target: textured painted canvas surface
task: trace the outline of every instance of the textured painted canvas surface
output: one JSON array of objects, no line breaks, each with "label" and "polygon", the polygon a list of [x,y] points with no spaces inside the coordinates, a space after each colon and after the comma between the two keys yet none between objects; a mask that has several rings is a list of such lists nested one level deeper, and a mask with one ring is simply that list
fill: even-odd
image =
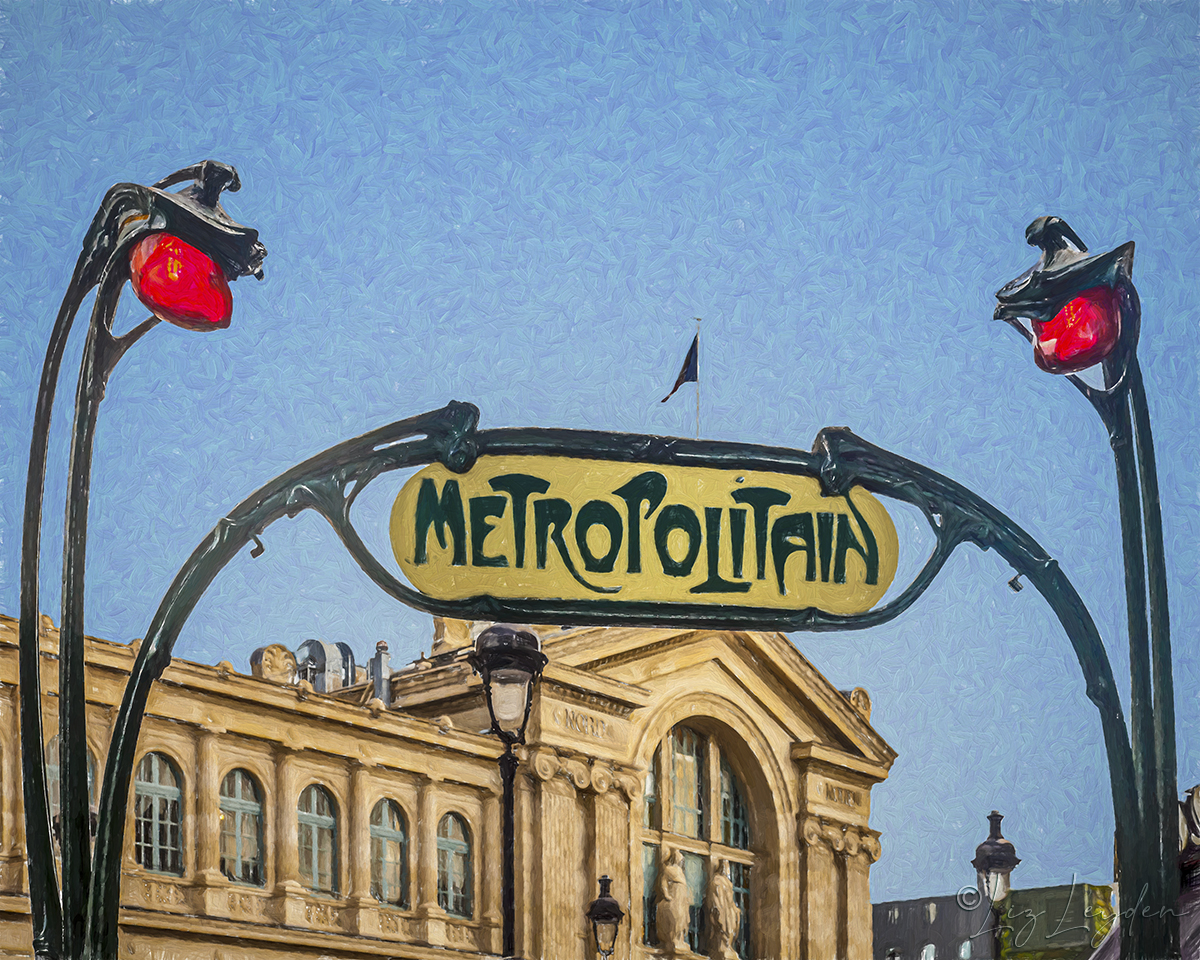
[{"label": "textured painted canvas surface", "polygon": [[[210,336],[159,327],[131,352],[110,384],[97,439],[88,576],[88,634],[122,641],[142,635],[175,570],[224,511],[286,467],[344,438],[458,398],[480,406],[483,426],[534,425],[693,435],[700,389],[700,436],[807,448],[819,427],[835,424],[962,481],[1009,513],[1057,556],[1096,618],[1119,676],[1128,678],[1112,457],[1097,419],[1068,384],[1035,370],[1028,347],[991,318],[994,291],[1035,259],[1022,231],[1036,215],[1062,215],[1095,251],[1135,239],[1143,317],[1142,350],[1158,447],[1175,639],[1180,788],[1200,781],[1196,268],[1197,5],[1193,2],[736,3],[195,2],[0,2],[0,342],[0,610],[17,614],[20,510],[34,394],[47,336],[87,224],[108,185],[150,181],[207,156],[237,165],[244,188],[225,204],[269,246],[265,280],[237,282],[233,326]],[[901,755],[873,802],[885,853],[873,871],[873,900],[952,892],[973,877],[968,862],[996,807],[1022,858],[1017,885],[1111,880],[1113,822],[1098,721],[1063,633],[1035,591],[1011,592],[1002,562],[966,548],[906,617],[872,632],[793,636],[797,647],[838,686],[870,689],[876,726]],[[318,637],[368,650],[385,638],[397,664],[429,648],[430,618],[399,607],[367,582],[319,520],[309,515],[270,528],[263,557],[239,556],[203,600],[175,651],[186,659],[244,665],[255,646]],[[56,617],[68,416],[54,422],[43,570],[44,607]],[[388,557],[386,491],[358,515],[378,555]],[[700,316],[699,378],[664,405]],[[126,297],[124,328],[144,317]]]}]

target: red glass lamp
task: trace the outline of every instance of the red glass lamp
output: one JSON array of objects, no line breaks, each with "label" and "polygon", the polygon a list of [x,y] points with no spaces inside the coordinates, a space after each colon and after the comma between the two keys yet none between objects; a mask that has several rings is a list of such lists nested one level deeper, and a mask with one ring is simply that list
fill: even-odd
[{"label": "red glass lamp", "polygon": [[130,255],[130,278],[132,287],[139,300],[160,319],[189,330],[223,329],[229,326],[232,310],[232,292],[219,265],[205,253],[175,236],[161,232],[149,235],[134,246]]},{"label": "red glass lamp", "polygon": [[[1033,344],[1035,362],[1040,369],[1053,374],[1074,374],[1102,362],[1116,363],[1114,381],[1135,347],[1140,324],[1140,310],[1132,279],[1134,244],[1130,242],[1104,254],[1089,257],[1087,247],[1069,225],[1057,217],[1039,217],[1026,229],[1026,240],[1043,251],[1036,265],[998,291],[995,317],[1016,326]],[[1032,330],[1023,325],[1028,319]]]},{"label": "red glass lamp", "polygon": [[1120,332],[1120,297],[1116,290],[1107,286],[1098,286],[1083,291],[1069,301],[1048,321],[1031,321],[1034,334],[1034,359],[1039,368],[1050,373],[1074,373],[1096,364],[1111,355],[1118,343]]}]

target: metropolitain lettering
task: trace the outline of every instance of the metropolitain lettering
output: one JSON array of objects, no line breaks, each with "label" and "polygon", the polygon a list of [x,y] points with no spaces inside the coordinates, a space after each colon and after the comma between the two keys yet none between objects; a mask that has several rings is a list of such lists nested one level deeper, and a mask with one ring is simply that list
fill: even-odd
[{"label": "metropolitain lettering", "polygon": [[726,595],[734,599],[760,581],[780,598],[800,596],[806,584],[847,584],[849,563],[857,562],[866,586],[880,584],[880,552],[876,532],[850,497],[829,499],[829,509],[796,509],[791,492],[765,485],[743,486],[730,474],[724,489],[706,490],[705,504],[674,500],[666,474],[649,468],[601,495],[579,500],[547,476],[511,471],[486,480],[490,493],[465,494],[457,478],[420,477],[407,543],[396,542],[398,560],[404,554],[416,568],[430,563],[432,556],[452,567],[562,570],[591,594],[615,594],[639,577],[665,577],[684,582],[690,595]]}]

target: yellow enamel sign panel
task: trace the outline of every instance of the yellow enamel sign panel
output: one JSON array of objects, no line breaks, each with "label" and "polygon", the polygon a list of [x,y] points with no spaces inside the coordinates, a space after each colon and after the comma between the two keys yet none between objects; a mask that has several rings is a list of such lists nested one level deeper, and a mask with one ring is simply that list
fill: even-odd
[{"label": "yellow enamel sign panel", "polygon": [[779,473],[546,456],[481,456],[469,472],[457,476],[438,463],[425,467],[404,485],[393,506],[389,531],[397,562],[414,587],[429,597],[451,601],[487,595],[504,599],[614,600],[652,603],[729,605],[785,610],[813,607],[842,616],[869,611],[883,596],[897,569],[898,543],[894,525],[880,501],[858,486],[846,497],[822,497],[816,479]]}]

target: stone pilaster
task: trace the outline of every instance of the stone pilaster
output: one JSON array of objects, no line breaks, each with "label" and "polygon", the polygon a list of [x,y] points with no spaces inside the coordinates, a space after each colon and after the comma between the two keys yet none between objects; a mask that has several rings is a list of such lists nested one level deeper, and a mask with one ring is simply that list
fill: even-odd
[{"label": "stone pilaster", "polygon": [[206,915],[229,916],[227,889],[230,884],[220,871],[220,840],[221,832],[219,784],[218,731],[206,729],[200,733],[197,743],[196,853],[197,857],[197,886],[201,903],[201,912]]},{"label": "stone pilaster", "polygon": [[[500,953],[503,945],[501,896],[503,872],[503,821],[502,798],[499,793],[490,792],[484,798],[481,828],[480,917],[484,927],[485,947],[488,952]],[[522,873],[519,860],[514,856],[515,884],[518,904],[526,899],[522,883]],[[517,926],[521,926],[521,919],[518,911]],[[514,790],[514,805],[519,805]]]},{"label": "stone pilaster", "polygon": [[581,935],[585,932],[581,906],[591,901],[583,887],[585,863],[582,813],[575,791],[590,784],[590,771],[582,761],[558,759],[552,750],[543,748],[536,751],[533,766],[539,780],[537,830],[538,858],[541,868],[540,882],[535,892],[542,906],[542,939],[540,954],[566,960],[584,960],[585,941]]},{"label": "stone pilaster", "polygon": [[298,787],[294,752],[285,747],[278,745],[276,755],[275,815],[274,845],[275,867],[274,909],[278,922],[291,926],[305,926],[303,887],[299,879],[298,830]]},{"label": "stone pilaster", "polygon": [[[588,875],[589,885],[582,902],[589,903],[599,894],[599,877],[606,875],[612,879],[611,895],[626,909],[630,901],[630,864],[631,836],[630,801],[626,788],[636,787],[637,778],[623,777],[609,765],[601,761],[594,761],[591,766],[588,803],[592,837]],[[628,941],[631,922],[622,923],[617,936]],[[629,942],[618,950],[618,954],[629,955]],[[591,938],[591,930],[586,929],[586,936]]]},{"label": "stone pilaster", "polygon": [[802,944],[806,960],[827,960],[838,957],[840,880],[834,855],[845,846],[840,831],[833,831],[824,826],[818,818],[808,817],[803,820],[800,828],[802,851],[802,899],[804,920]]},{"label": "stone pilaster", "polygon": [[370,833],[369,784],[371,773],[369,766],[359,761],[353,761],[351,771],[348,818],[349,832],[349,877],[348,898],[353,900],[370,898]]},{"label": "stone pilaster", "polygon": [[418,856],[414,900],[417,915],[420,919],[418,926],[419,938],[425,942],[442,946],[446,940],[446,912],[439,906],[437,898],[438,867],[437,860],[437,843],[438,809],[436,798],[437,781],[424,776],[419,783],[418,790],[416,824],[417,828],[417,852]]},{"label": "stone pilaster", "polygon": [[348,901],[347,918],[350,929],[362,936],[380,936],[378,904],[371,895],[370,786],[371,771],[370,766],[354,759],[351,763],[350,788],[348,802]]},{"label": "stone pilaster", "polygon": [[869,871],[872,864],[877,861],[882,851],[877,832],[851,827],[846,830],[844,855],[845,859],[847,916],[847,960],[870,960],[873,954],[872,913],[869,886]]},{"label": "stone pilaster", "polygon": [[0,742],[4,746],[0,753],[0,893],[21,893],[25,888],[24,818],[22,797],[21,750],[18,721],[18,701],[16,687],[5,687],[0,692],[0,699],[3,703],[0,713]]}]

